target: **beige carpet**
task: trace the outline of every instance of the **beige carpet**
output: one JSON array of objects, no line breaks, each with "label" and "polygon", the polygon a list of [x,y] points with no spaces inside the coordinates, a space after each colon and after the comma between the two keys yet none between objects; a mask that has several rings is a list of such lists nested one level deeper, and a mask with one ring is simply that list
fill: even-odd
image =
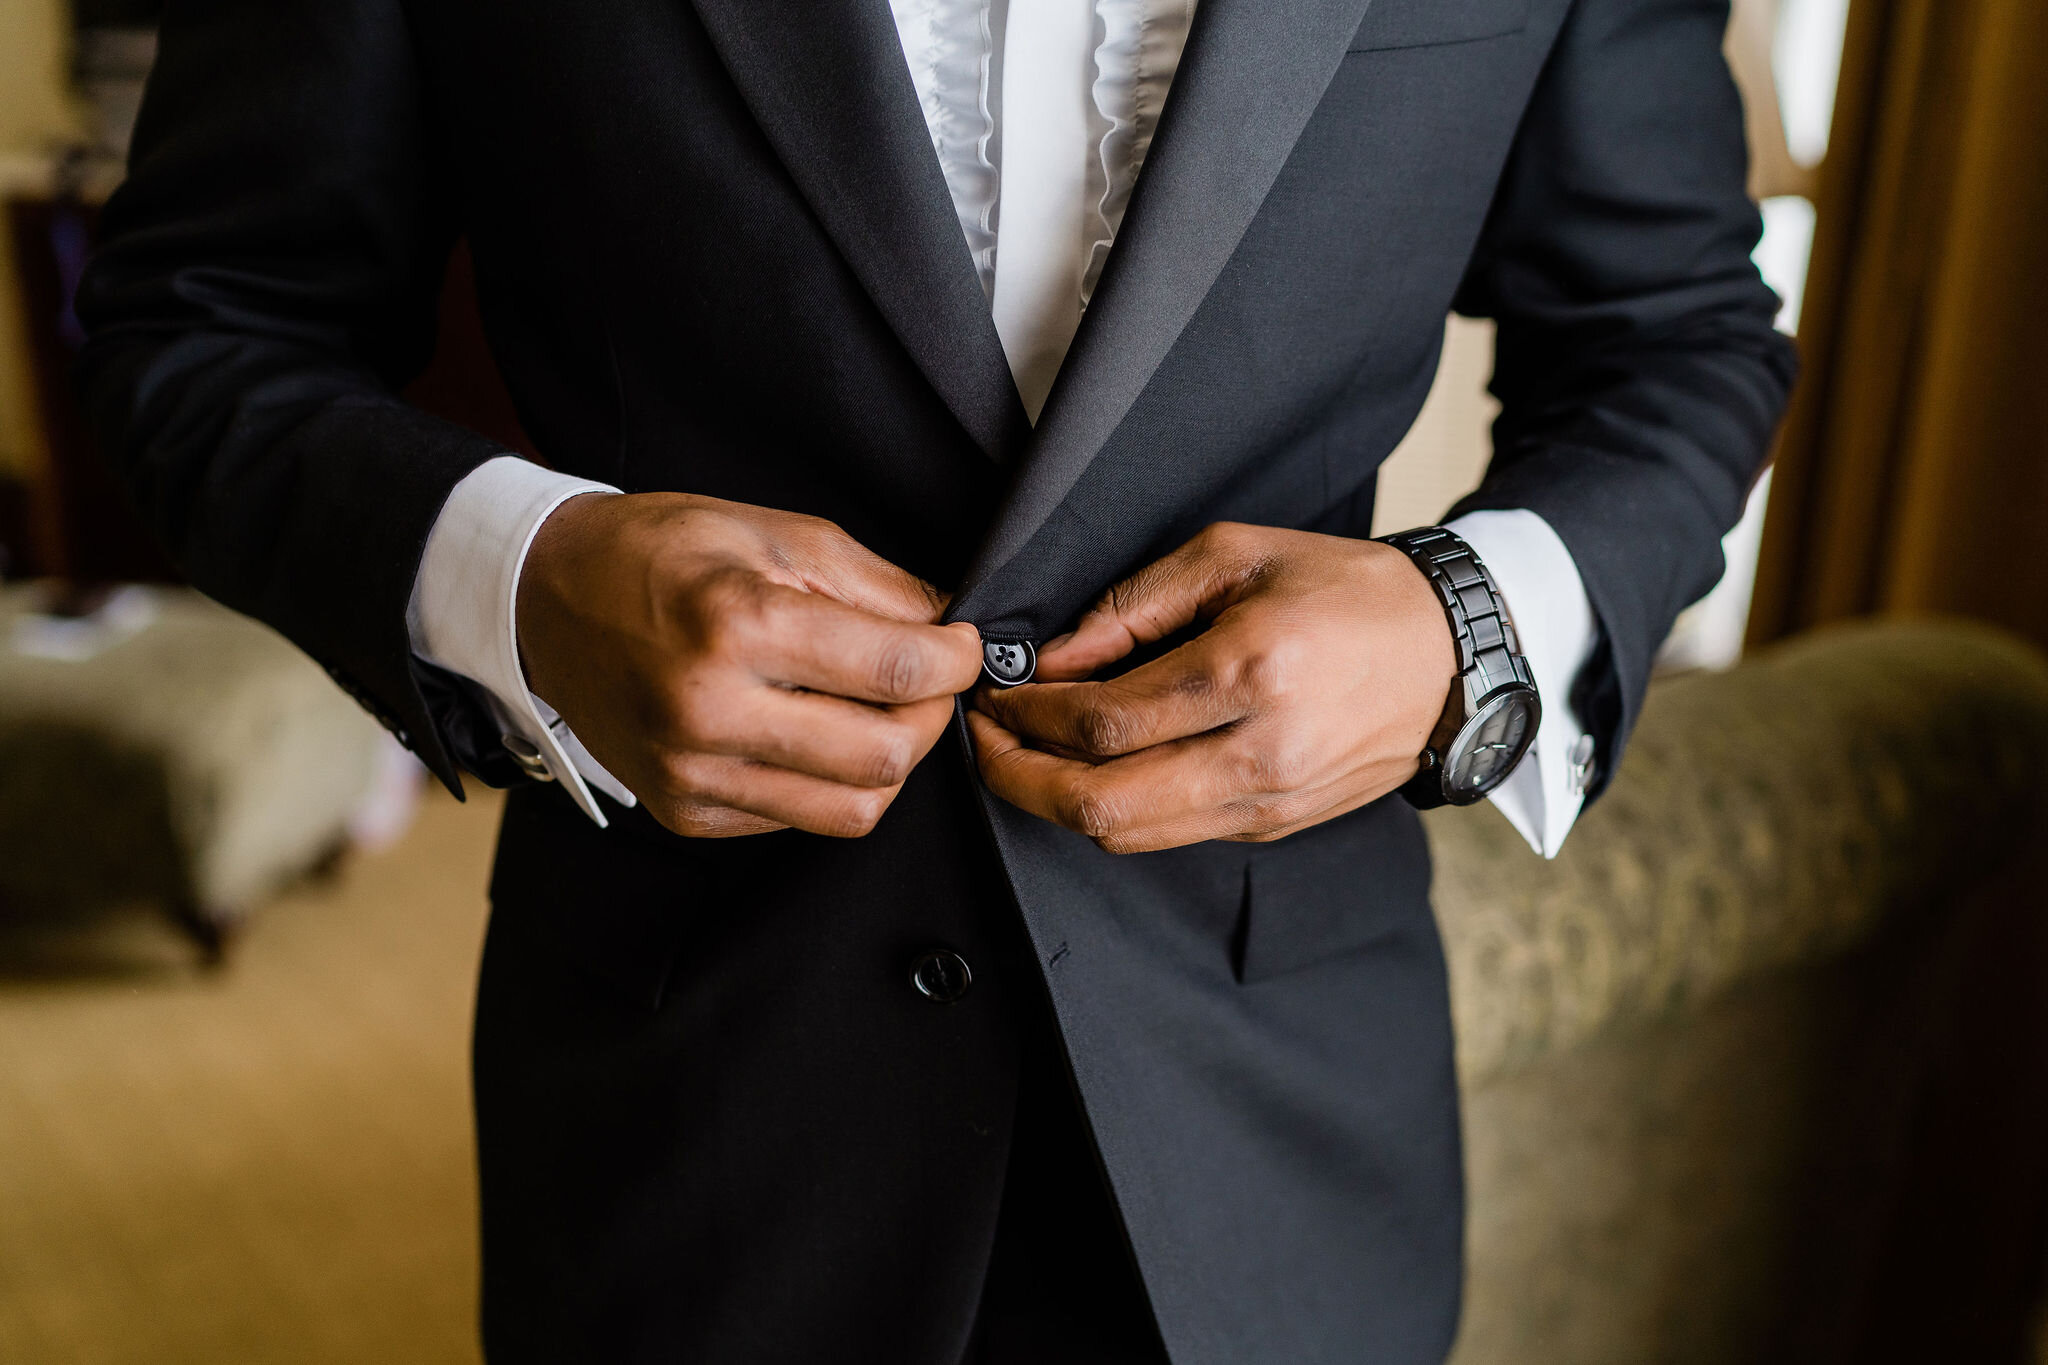
[{"label": "beige carpet", "polygon": [[436,1365],[475,1361],[475,1216],[466,1048],[497,802],[430,797],[408,838],[391,852],[353,859],[332,880],[300,889],[257,916],[222,974],[195,971],[186,945],[142,910],[67,929],[0,923],[0,1360],[10,1365]]}]

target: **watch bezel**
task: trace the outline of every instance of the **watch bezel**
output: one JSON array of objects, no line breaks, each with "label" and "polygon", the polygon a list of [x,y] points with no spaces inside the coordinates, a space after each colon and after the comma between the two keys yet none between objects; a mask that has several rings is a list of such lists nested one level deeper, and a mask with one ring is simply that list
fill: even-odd
[{"label": "watch bezel", "polygon": [[[1540,727],[1542,712],[1541,696],[1533,686],[1516,680],[1496,688],[1468,707],[1466,717],[1455,735],[1437,752],[1439,780],[1446,803],[1461,806],[1477,804],[1499,788],[1526,757]],[[1528,708],[1528,721],[1518,745],[1490,779],[1475,786],[1456,781],[1463,753],[1499,707],[1518,703]]]}]

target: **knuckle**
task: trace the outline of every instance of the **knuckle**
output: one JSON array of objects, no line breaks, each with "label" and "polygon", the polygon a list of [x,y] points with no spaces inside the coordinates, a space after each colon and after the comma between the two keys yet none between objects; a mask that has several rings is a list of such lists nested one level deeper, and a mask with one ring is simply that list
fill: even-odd
[{"label": "knuckle", "polygon": [[1228,756],[1229,774],[1234,788],[1239,792],[1256,793],[1267,789],[1273,778],[1273,755],[1265,746],[1253,744],[1237,748]]},{"label": "knuckle", "polygon": [[1197,536],[1196,540],[1206,554],[1227,558],[1236,558],[1249,551],[1253,536],[1253,528],[1243,523],[1225,521],[1208,524]]},{"label": "knuckle", "polygon": [[856,800],[854,816],[862,834],[871,832],[880,822],[892,803],[893,792],[883,790],[864,794]]},{"label": "knuckle", "polygon": [[1241,681],[1254,697],[1266,703],[1289,700],[1300,686],[1302,666],[1299,648],[1292,643],[1280,642],[1264,647],[1247,656],[1241,668]]},{"label": "knuckle", "polygon": [[1275,571],[1279,563],[1279,551],[1274,542],[1272,529],[1243,523],[1220,522],[1210,525],[1202,534],[1209,538],[1201,544],[1203,556],[1214,561],[1216,570],[1247,584],[1259,581]]},{"label": "knuckle", "polygon": [[670,809],[669,827],[685,837],[698,838],[717,837],[726,827],[721,809],[703,803],[686,801],[673,805]]},{"label": "knuckle", "polygon": [[898,638],[891,640],[881,648],[872,665],[872,682],[878,695],[887,701],[904,702],[917,699],[926,675],[924,655],[914,642]]},{"label": "knuckle", "polygon": [[744,611],[757,597],[755,577],[738,565],[728,564],[712,568],[699,579],[690,599],[701,614],[708,619],[730,618]]},{"label": "knuckle", "polygon": [[1245,805],[1241,838],[1254,842],[1269,842],[1285,836],[1299,823],[1303,813],[1303,802],[1291,797],[1269,797],[1252,800]]},{"label": "knuckle", "polygon": [[879,823],[890,803],[890,793],[877,791],[855,793],[846,798],[828,818],[831,833],[844,837],[860,837],[872,832]]},{"label": "knuckle", "polygon": [[1117,835],[1123,824],[1121,803],[1100,787],[1085,782],[1075,784],[1065,795],[1061,807],[1062,823],[1091,839],[1099,840]]},{"label": "knuckle", "polygon": [[1000,754],[984,757],[982,761],[984,776],[991,786],[1005,792],[1016,792],[1022,789],[1025,781],[1028,756],[1021,750],[1014,749]]},{"label": "knuckle", "polygon": [[1106,702],[1096,702],[1082,707],[1075,716],[1076,736],[1083,751],[1100,756],[1112,756],[1124,753],[1129,745],[1133,732],[1131,717],[1120,707]]},{"label": "knuckle", "polygon": [[716,657],[730,658],[744,655],[759,637],[762,628],[763,596],[759,582],[751,574],[736,570],[723,570],[714,574],[701,585],[696,597],[699,630],[706,652]]},{"label": "knuckle", "polygon": [[675,749],[664,752],[659,759],[659,780],[662,790],[686,806],[698,804],[692,800],[704,790],[706,776],[702,756],[687,750]]},{"label": "knuckle", "polygon": [[1178,675],[1172,682],[1172,690],[1178,696],[1191,701],[1202,701],[1218,690],[1218,681],[1214,673],[1207,668],[1194,668]]},{"label": "knuckle", "polygon": [[899,734],[890,736],[881,742],[867,759],[860,779],[863,786],[881,788],[897,786],[907,779],[915,760],[915,755],[910,738]]},{"label": "knuckle", "polygon": [[780,539],[771,537],[762,541],[759,546],[759,552],[767,567],[777,575],[792,575],[797,573],[799,554],[796,548]]},{"label": "knuckle", "polygon": [[794,624],[796,609],[790,594],[771,592],[757,582],[753,603],[745,619],[758,638],[770,639],[788,634]]},{"label": "knuckle", "polygon": [[1289,823],[1290,803],[1280,799],[1264,798],[1251,800],[1245,811],[1246,829],[1256,834],[1268,833]]},{"label": "knuckle", "polygon": [[1311,747],[1292,737],[1260,748],[1257,757],[1260,789],[1271,792],[1290,792],[1305,784],[1312,772],[1315,764],[1315,755]]},{"label": "knuckle", "polygon": [[800,514],[805,525],[805,529],[819,541],[828,544],[835,550],[853,540],[838,522],[828,518],[806,514]]}]

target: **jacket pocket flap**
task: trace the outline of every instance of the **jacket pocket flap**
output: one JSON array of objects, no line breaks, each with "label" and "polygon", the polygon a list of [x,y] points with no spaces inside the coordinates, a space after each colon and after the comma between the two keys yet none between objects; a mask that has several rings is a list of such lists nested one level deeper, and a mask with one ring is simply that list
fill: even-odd
[{"label": "jacket pocket flap", "polygon": [[1458,43],[1515,33],[1528,26],[1532,0],[1374,0],[1348,50],[1355,52]]},{"label": "jacket pocket flap", "polygon": [[1417,815],[1399,796],[1390,796],[1349,815],[1254,850],[1247,872],[1246,904],[1235,966],[1241,984],[1265,980],[1369,947],[1429,912],[1430,863],[1427,843]]}]

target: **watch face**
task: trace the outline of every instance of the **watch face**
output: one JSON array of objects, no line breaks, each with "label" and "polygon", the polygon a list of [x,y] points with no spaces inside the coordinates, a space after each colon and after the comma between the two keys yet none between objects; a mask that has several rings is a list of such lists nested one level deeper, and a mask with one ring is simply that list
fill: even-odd
[{"label": "watch face", "polygon": [[1480,800],[1502,782],[1520,760],[1533,740],[1540,714],[1536,692],[1524,686],[1503,687],[1486,700],[1454,739],[1444,758],[1444,785],[1446,797],[1456,804],[1468,804]]}]

